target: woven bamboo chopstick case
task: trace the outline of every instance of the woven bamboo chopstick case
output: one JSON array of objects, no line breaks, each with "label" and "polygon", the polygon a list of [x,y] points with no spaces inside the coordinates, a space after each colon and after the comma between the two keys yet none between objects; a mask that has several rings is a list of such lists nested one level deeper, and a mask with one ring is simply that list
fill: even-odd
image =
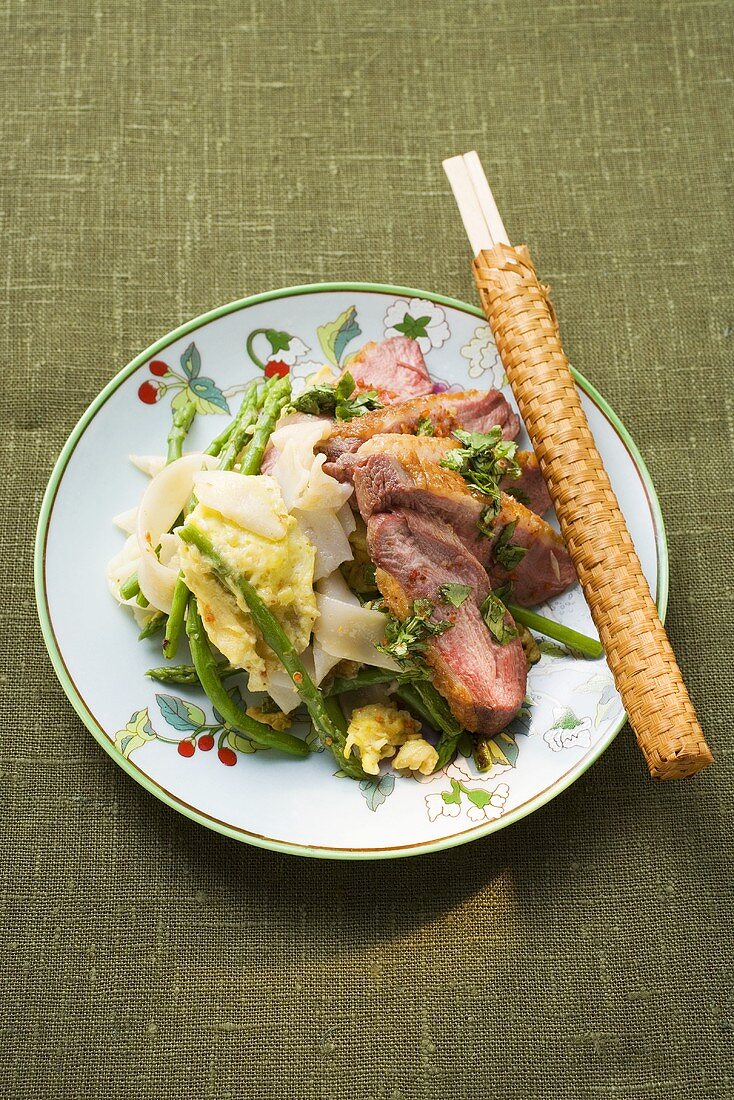
[{"label": "woven bamboo chopstick case", "polygon": [[592,437],[560,340],[557,321],[546,287],[539,282],[526,246],[497,245],[476,255],[473,270],[481,301],[549,490],[570,555],[573,560],[618,689],[652,777],[664,779],[692,776],[713,761],[664,629],[659,618],[624,519]]}]

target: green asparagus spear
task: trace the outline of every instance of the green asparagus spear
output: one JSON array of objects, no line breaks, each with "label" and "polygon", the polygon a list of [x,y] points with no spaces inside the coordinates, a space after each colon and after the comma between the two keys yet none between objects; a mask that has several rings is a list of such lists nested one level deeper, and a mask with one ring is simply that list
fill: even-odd
[{"label": "green asparagus spear", "polygon": [[240,452],[248,441],[262,403],[266,398],[266,394],[270,384],[266,382],[264,386],[260,387],[253,385],[245,391],[240,408],[233,422],[229,436],[220,453],[219,469],[226,470],[231,470]]},{"label": "green asparagus spear", "polygon": [[328,697],[324,697],[324,706],[333,724],[343,735],[346,739],[347,733],[347,723],[338,697],[334,696]]},{"label": "green asparagus spear", "polygon": [[459,742],[466,732],[454,716],[447,702],[430,681],[417,682],[414,686],[433,716],[432,724],[439,734],[439,739],[435,746],[438,754],[438,758],[434,771],[445,767],[455,757]]},{"label": "green asparagus spear", "polygon": [[140,593],[140,590],[137,572],[133,572],[120,587],[119,593],[122,600],[126,600],[137,597]]},{"label": "green asparagus spear", "polygon": [[268,442],[281,411],[291,398],[291,379],[287,376],[277,380],[269,387],[251,439],[248,445],[241,463],[240,472],[246,475],[259,474],[263,456]]},{"label": "green asparagus spear", "polygon": [[186,622],[186,630],[198,679],[212,704],[228,724],[240,731],[257,743],[295,756],[304,757],[309,755],[309,747],[305,742],[287,732],[275,730],[268,726],[253,719],[233,701],[222,684],[217,661],[212,652],[199,612],[196,599],[192,596],[190,600]]},{"label": "green asparagus spear", "polygon": [[[192,685],[200,685],[195,666],[191,664],[182,664],[184,665],[155,667],[147,670],[145,675],[159,682]],[[218,666],[217,672],[221,680],[242,673],[242,669],[234,667],[225,662]]]},{"label": "green asparagus spear", "polygon": [[178,574],[173,594],[171,610],[168,616],[162,647],[164,658],[171,660],[176,656],[184,629],[184,623],[189,593],[182,572]]},{"label": "green asparagus spear", "polygon": [[483,772],[488,770],[497,762],[492,753],[492,746],[498,734],[491,736],[480,735],[474,743],[473,754],[474,761],[478,771]]},{"label": "green asparagus spear", "polygon": [[138,636],[139,640],[144,640],[153,636],[165,627],[166,621],[166,615],[162,612],[156,612],[147,622],[141,630]]},{"label": "green asparagus spear", "polygon": [[166,463],[169,464],[181,457],[185,439],[196,413],[196,407],[193,402],[189,400],[184,403],[178,408],[174,410],[172,425],[168,435],[167,442],[168,446]]},{"label": "green asparagus spear", "polygon": [[446,701],[428,679],[400,685],[397,690],[398,697],[420,718],[427,723],[439,733],[439,739],[436,745],[438,758],[434,771],[439,770],[449,763],[456,753],[459,740],[465,731],[452,713]]},{"label": "green asparagus spear", "polygon": [[230,422],[220,434],[213,439],[203,453],[214,457],[218,456],[230,437],[234,426],[234,422]]},{"label": "green asparagus spear", "polygon": [[[256,416],[258,404],[258,391],[255,383],[245,391],[241,405],[236,416],[224,432],[220,434],[207,451],[210,454],[218,454],[223,450],[219,465],[220,469],[230,469],[240,448],[246,432]],[[172,600],[172,606],[168,617],[162,649],[165,658],[171,660],[175,658],[184,630],[189,591],[181,571],[177,578]],[[183,517],[196,506],[196,496],[192,493],[184,509]]]},{"label": "green asparagus spear", "polygon": [[398,697],[422,722],[423,720],[434,727],[434,716],[421,697],[415,689],[415,683],[399,684],[396,693]]},{"label": "green asparagus spear", "polygon": [[328,696],[335,696],[375,684],[395,682],[399,679],[399,674],[380,668],[369,667],[360,669],[351,677],[343,677],[335,676],[323,692]]},{"label": "green asparagus spear", "polygon": [[215,575],[224,587],[242,596],[258,629],[266,643],[274,652],[288,673],[296,690],[306,706],[321,741],[331,749],[342,771],[353,778],[365,779],[365,774],[357,759],[343,755],[346,736],[345,723],[336,721],[327,708],[324,697],[310,678],[293,645],[280,623],[245,577],[232,571],[208,538],[192,524],[187,524],[179,532],[180,539],[195,546],[207,559]]},{"label": "green asparagus spear", "polygon": [[595,659],[603,656],[604,650],[598,641],[525,608],[519,607],[513,604],[506,603],[507,609],[515,620],[528,628],[555,640],[570,649],[578,652],[588,658]]}]

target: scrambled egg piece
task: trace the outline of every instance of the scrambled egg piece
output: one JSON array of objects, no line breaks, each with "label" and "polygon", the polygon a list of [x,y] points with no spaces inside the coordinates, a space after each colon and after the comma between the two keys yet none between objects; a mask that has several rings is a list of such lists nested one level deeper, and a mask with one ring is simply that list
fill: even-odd
[{"label": "scrambled egg piece", "polygon": [[372,704],[354,710],[350,719],[344,752],[348,756],[353,745],[357,747],[365,772],[375,775],[379,773],[379,761],[395,757],[394,764],[395,768],[410,768],[429,775],[438,758],[435,749],[420,736],[421,725],[406,712],[388,704]]},{"label": "scrambled egg piece", "polygon": [[[283,523],[285,534],[281,539],[270,539],[246,529],[200,502],[187,520],[207,535],[232,570],[245,576],[278,619],[299,653],[307,647],[318,613],[313,586],[315,554],[314,548],[293,517],[288,514],[278,492],[276,512]],[[266,675],[281,668],[280,663],[257,631],[241,595],[222,586],[197,548],[181,542],[180,553],[181,565],[187,585],[197,598],[206,631],[211,641],[232,664],[248,671],[250,691],[264,691]]]},{"label": "scrambled egg piece", "polygon": [[429,742],[419,737],[408,740],[400,749],[392,762],[394,769],[403,770],[417,771],[424,775],[432,774],[438,760],[438,752]]}]

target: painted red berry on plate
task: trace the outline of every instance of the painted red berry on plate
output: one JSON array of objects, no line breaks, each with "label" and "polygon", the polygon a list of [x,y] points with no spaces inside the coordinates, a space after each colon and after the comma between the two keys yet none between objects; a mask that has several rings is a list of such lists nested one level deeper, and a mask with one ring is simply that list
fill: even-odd
[{"label": "painted red berry on plate", "polygon": [[146,380],[141,385],[138,390],[138,395],[141,401],[147,404],[153,404],[159,399],[160,393],[160,389],[159,385]]},{"label": "painted red berry on plate", "polygon": [[266,365],[264,369],[264,374],[267,379],[275,376],[284,377],[288,375],[290,368],[285,362],[276,360],[271,360]]},{"label": "painted red berry on plate", "polygon": [[204,734],[198,738],[198,746],[201,751],[210,751],[214,745],[214,737],[210,734]]},{"label": "painted red berry on plate", "polygon": [[230,748],[224,747],[219,749],[218,753],[218,757],[221,763],[227,766],[234,766],[238,760],[235,752]]},{"label": "painted red berry on plate", "polygon": [[179,742],[177,748],[179,754],[184,757],[189,758],[193,756],[195,751],[195,743],[189,740],[184,740]]},{"label": "painted red berry on plate", "polygon": [[169,369],[167,364],[160,360],[154,360],[149,367],[151,373],[156,376],[161,377],[165,376],[168,372]]}]

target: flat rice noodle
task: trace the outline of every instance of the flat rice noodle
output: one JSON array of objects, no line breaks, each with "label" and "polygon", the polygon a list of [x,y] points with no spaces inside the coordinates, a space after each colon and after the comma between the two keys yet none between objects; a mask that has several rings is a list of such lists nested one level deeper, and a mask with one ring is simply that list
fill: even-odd
[{"label": "flat rice noodle", "polygon": [[319,454],[313,457],[308,480],[305,489],[297,503],[297,507],[303,510],[314,511],[339,511],[351,495],[354,487],[349,484],[341,483],[323,471],[323,466],[327,456]]},{"label": "flat rice noodle", "polygon": [[316,592],[333,599],[358,607],[362,606],[360,600],[352,591],[339,571],[335,571],[334,573],[320,580],[316,586]]},{"label": "flat rice noodle", "polygon": [[166,533],[161,536],[160,543],[161,548],[158,556],[160,563],[169,568],[175,569],[177,573],[180,569],[180,559],[179,552],[181,544],[178,536],[172,533]]},{"label": "flat rice noodle", "polygon": [[312,644],[312,648],[314,664],[314,681],[318,687],[331,670],[338,664],[340,659],[326,652],[315,639]]},{"label": "flat rice noodle", "polygon": [[165,456],[159,455],[134,455],[132,454],[128,456],[131,463],[138,469],[147,476],[151,478],[155,477],[166,466],[166,460]]},{"label": "flat rice noodle", "polygon": [[194,492],[201,503],[244,529],[270,540],[278,541],[285,537],[286,527],[284,520],[283,503],[279,486],[275,478],[265,475],[245,475],[230,471],[213,470],[196,473],[193,478]]},{"label": "flat rice noodle", "polygon": [[138,579],[141,591],[152,606],[166,613],[170,613],[178,569],[160,562],[154,551],[173,525],[191,496],[194,475],[203,468],[210,469],[217,465],[217,459],[203,454],[189,454],[164,467],[152,480],[144,493],[138,510],[137,525],[137,538],[140,555],[138,566]]},{"label": "flat rice noodle", "polygon": [[345,534],[348,536],[356,530],[356,521],[353,510],[347,501],[337,512],[337,516],[341,524]]},{"label": "flat rice noodle", "polygon": [[309,447],[313,451],[316,445],[330,435],[334,423],[328,418],[324,418],[298,413],[293,413],[286,417],[281,417],[276,428],[270,437],[270,443],[277,451],[282,452],[290,440],[294,438],[304,441],[304,446]]},{"label": "flat rice noodle", "polygon": [[304,510],[338,510],[350,496],[351,486],[341,484],[322,471],[326,456],[314,454],[314,448],[330,431],[329,423],[314,419],[309,422],[300,421],[276,430],[271,438],[272,444],[279,453],[277,459],[270,467],[271,474],[279,483],[286,507],[291,512],[295,507]]},{"label": "flat rice noodle", "polygon": [[126,534],[130,535],[135,533],[137,526],[137,519],[138,507],[136,506],[126,511],[120,513],[113,517],[112,521],[115,526]]},{"label": "flat rice noodle", "polygon": [[335,657],[399,672],[399,667],[395,661],[375,648],[376,644],[384,641],[388,615],[317,593],[316,600],[320,615],[314,627],[314,638],[325,651]]},{"label": "flat rice noodle", "polygon": [[332,574],[342,562],[351,560],[353,556],[351,545],[338,518],[334,513],[325,511],[303,511],[296,509],[292,513],[315,549],[314,581],[318,581]]}]

